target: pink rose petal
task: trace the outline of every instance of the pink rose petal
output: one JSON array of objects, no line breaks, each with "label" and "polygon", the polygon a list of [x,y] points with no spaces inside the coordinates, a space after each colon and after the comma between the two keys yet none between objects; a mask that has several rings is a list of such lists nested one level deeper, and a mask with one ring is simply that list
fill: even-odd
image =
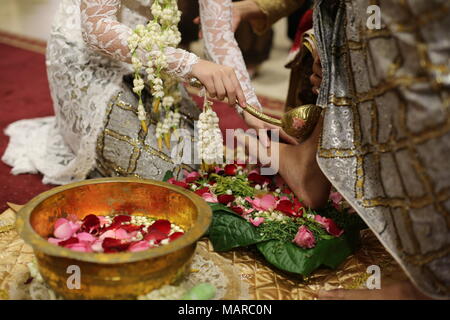
[{"label": "pink rose petal", "polygon": [[120,228],[116,230],[115,231],[115,238],[121,240],[126,240],[131,238],[130,234],[125,230],[121,228]]},{"label": "pink rose petal", "polygon": [[276,198],[271,194],[267,194],[261,197],[257,197],[254,199],[249,198],[251,197],[246,197],[245,200],[252,204],[253,208],[259,211],[266,211],[274,209],[277,203]]},{"label": "pink rose petal", "polygon": [[63,241],[63,239],[59,239],[51,237],[49,239],[48,237],[48,242],[52,244],[58,245],[59,243],[59,242]]},{"label": "pink rose petal", "polygon": [[335,223],[332,219],[323,217],[319,215],[316,215],[315,218],[316,221],[324,227],[329,234],[337,237],[341,236],[343,234],[344,230],[340,229]]},{"label": "pink rose petal", "polygon": [[137,252],[146,250],[150,248],[150,246],[148,242],[143,240],[144,241],[141,241],[134,243],[128,247],[128,251],[133,252]]},{"label": "pink rose petal", "polygon": [[103,245],[102,247],[103,240],[96,240],[91,246],[92,250],[96,252],[103,252]]},{"label": "pink rose petal", "polygon": [[54,231],[54,236],[57,238],[61,239],[65,239],[70,238],[73,234],[74,232],[69,222],[67,222],[60,224]]},{"label": "pink rose petal", "polygon": [[244,209],[244,214],[246,215],[255,211],[255,209],[251,208],[247,209]]},{"label": "pink rose petal", "polygon": [[190,173],[185,172],[185,182],[188,183],[192,183],[199,179],[200,178],[200,174],[198,172],[194,171]]},{"label": "pink rose petal", "polygon": [[257,227],[264,222],[265,219],[262,217],[256,217],[255,219],[251,218],[250,217],[250,222],[255,226]]},{"label": "pink rose petal", "polygon": [[96,237],[95,237],[89,233],[85,232],[82,232],[75,235],[78,239],[80,242],[84,242],[91,243],[95,241],[96,241]]},{"label": "pink rose petal", "polygon": [[292,242],[293,242],[300,247],[308,249],[311,248],[315,247],[316,243],[315,238],[313,234],[306,226],[302,225],[298,230],[298,231],[295,237]]},{"label": "pink rose petal", "polygon": [[74,251],[85,252],[92,252],[92,250],[88,244],[79,242],[81,243],[70,244],[65,247]]},{"label": "pink rose petal", "polygon": [[115,238],[116,234],[115,235],[115,230],[109,230],[100,235],[99,239],[102,240],[106,238]]},{"label": "pink rose petal", "polygon": [[212,203],[218,203],[218,200],[216,196],[208,192],[202,194],[202,198],[207,202]]},{"label": "pink rose petal", "polygon": [[108,219],[107,221],[106,217],[102,216],[98,216],[100,222],[100,226],[103,227],[108,223]]},{"label": "pink rose petal", "polygon": [[77,232],[81,227],[81,223],[80,223],[69,221],[69,224],[71,228],[73,233]]},{"label": "pink rose petal", "polygon": [[341,204],[339,203],[343,200],[343,196],[338,192],[331,192],[329,197],[335,205],[336,204]]},{"label": "pink rose petal", "polygon": [[64,218],[60,218],[58,219],[57,219],[54,225],[54,227],[55,229],[62,225],[62,224],[67,223],[70,221]]}]

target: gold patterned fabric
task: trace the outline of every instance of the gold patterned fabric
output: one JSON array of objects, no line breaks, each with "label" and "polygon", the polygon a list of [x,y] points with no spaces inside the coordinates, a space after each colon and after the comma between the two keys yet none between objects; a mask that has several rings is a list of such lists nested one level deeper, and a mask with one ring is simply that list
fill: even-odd
[{"label": "gold patterned fabric", "polygon": [[[325,107],[324,129],[320,144],[318,157],[319,165],[333,184],[353,206],[418,287],[429,296],[437,298],[450,298],[450,173],[450,116],[449,112],[450,66],[450,3],[446,1],[359,1],[320,1],[316,2],[314,13],[314,31],[317,39],[323,71],[323,79],[318,104]],[[367,6],[377,4],[381,9],[382,29],[366,28]]]},{"label": "gold patterned fabric", "polygon": [[[190,140],[192,148],[194,136],[193,130],[194,122],[198,117],[200,110],[191,99],[180,85],[184,97],[179,111],[182,117],[180,129],[184,129],[184,135],[180,135],[178,139],[172,139],[171,143],[180,146],[172,150],[177,150],[177,157],[165,146],[159,150],[155,132],[157,121],[154,113],[149,113],[153,117],[146,134],[142,129],[137,116],[137,99],[130,89],[132,85],[130,77],[125,77],[121,89],[110,101],[106,109],[104,124],[97,140],[96,153],[96,171],[102,176],[132,176],[162,180],[167,170],[173,171],[175,177],[180,177],[183,169],[190,171],[195,168],[182,163],[193,163],[193,153],[186,142]],[[150,110],[152,101],[150,94],[146,94],[144,99],[146,105]],[[190,161],[178,162],[174,159],[182,159]],[[184,142],[185,148],[181,147]],[[92,176],[96,175],[95,171]]]},{"label": "gold patterned fabric", "polygon": [[201,245],[207,247],[212,257],[221,256],[230,264],[240,270],[240,278],[249,284],[249,294],[252,299],[259,300],[306,300],[317,299],[320,290],[344,289],[367,289],[366,282],[370,275],[367,271],[368,266],[377,265],[381,267],[381,282],[383,286],[407,279],[400,267],[383,247],[370,230],[365,230],[362,234],[362,242],[361,247],[355,254],[348,257],[337,270],[321,268],[315,271],[307,278],[281,271],[267,263],[262,255],[256,251],[242,248],[226,252],[215,253],[210,242],[202,242]]},{"label": "gold patterned fabric", "polygon": [[[362,241],[361,248],[353,255],[347,258],[337,270],[321,269],[314,272],[306,279],[280,271],[266,263],[264,258],[257,251],[253,251],[243,248],[223,253],[214,252],[211,244],[206,238],[198,242],[197,253],[206,261],[212,261],[225,276],[227,285],[223,299],[254,299],[258,300],[269,299],[273,300],[288,299],[316,299],[320,289],[332,289],[343,288],[352,289],[365,288],[367,279],[370,275],[367,271],[368,266],[377,265],[382,268],[381,281],[384,286],[395,281],[403,280],[407,277],[401,270],[399,266],[370,231],[366,230],[362,234]],[[0,299],[30,299],[27,280],[30,276],[27,264],[33,260],[34,255],[32,249],[22,241],[14,228],[15,214],[13,210],[9,209],[0,215],[0,225],[10,228],[0,229]],[[22,206],[12,206],[16,211]],[[192,272],[202,272],[201,268]]]}]

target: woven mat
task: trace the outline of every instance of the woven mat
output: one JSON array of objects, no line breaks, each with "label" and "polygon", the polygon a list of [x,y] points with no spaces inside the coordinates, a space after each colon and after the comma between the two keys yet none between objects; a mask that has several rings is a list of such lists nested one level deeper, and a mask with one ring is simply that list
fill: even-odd
[{"label": "woven mat", "polygon": [[[381,269],[381,286],[400,280],[404,280],[407,278],[399,266],[387,252],[371,231],[365,229],[362,233],[362,247],[354,254],[347,258],[337,270],[319,269],[305,279],[300,276],[286,273],[270,266],[258,252],[247,249],[239,249],[223,253],[214,252],[211,243],[206,239],[199,241],[199,249],[208,254],[210,259],[234,267],[223,269],[233,273],[226,276],[230,279],[240,279],[248,284],[249,295],[251,299],[283,300],[288,299],[315,299],[320,289],[335,289],[339,288],[350,289],[365,288],[365,284],[368,277],[367,268],[371,265],[378,265]],[[15,213],[11,208],[0,214],[0,299],[17,299],[19,291],[23,289],[29,276],[27,265],[33,258],[33,250],[21,240],[14,227]],[[232,289],[226,299],[238,299],[238,291],[234,297]],[[17,211],[21,207],[10,203],[10,207]]]}]

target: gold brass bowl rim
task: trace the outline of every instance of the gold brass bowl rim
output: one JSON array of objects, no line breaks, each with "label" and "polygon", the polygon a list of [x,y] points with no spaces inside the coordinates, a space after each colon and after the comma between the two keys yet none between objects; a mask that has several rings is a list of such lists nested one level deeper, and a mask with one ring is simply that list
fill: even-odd
[{"label": "gold brass bowl rim", "polygon": [[[23,240],[35,249],[48,255],[88,262],[103,264],[129,263],[163,256],[181,249],[194,243],[205,234],[212,220],[212,211],[208,204],[200,197],[192,192],[175,185],[168,183],[154,180],[123,177],[115,177],[113,178],[102,178],[86,180],[57,187],[42,193],[35,197],[22,208],[17,214],[16,225],[18,231]],[[190,200],[198,210],[198,214],[194,224],[182,237],[166,245],[152,249],[136,252],[110,253],[88,253],[75,251],[52,244],[38,234],[33,228],[30,222],[30,218],[31,214],[36,207],[46,199],[63,191],[87,185],[100,184],[105,183],[134,183],[154,185],[168,189],[178,193],[184,196]]]}]

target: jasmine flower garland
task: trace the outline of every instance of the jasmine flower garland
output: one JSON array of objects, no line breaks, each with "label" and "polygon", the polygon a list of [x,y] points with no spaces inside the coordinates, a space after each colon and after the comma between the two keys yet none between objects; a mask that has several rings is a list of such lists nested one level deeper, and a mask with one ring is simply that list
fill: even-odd
[{"label": "jasmine flower garland", "polygon": [[[168,64],[166,55],[164,53],[167,47],[177,47],[182,37],[177,27],[182,13],[178,9],[176,0],[155,0],[150,8],[153,18],[146,26],[138,25],[127,41],[132,54],[132,61],[134,72],[133,91],[139,96],[138,111],[138,117],[144,131],[148,132],[147,117],[142,98],[142,92],[145,87],[145,82],[142,76],[142,69],[145,68],[146,78],[153,97],[153,112],[157,114],[161,106],[165,112],[157,124],[155,133],[160,151],[164,143],[169,149],[171,136],[179,126],[181,117],[176,107],[181,102],[181,95],[178,89],[178,82],[176,78],[168,75],[164,71]],[[200,116],[199,127],[199,139],[198,144],[199,156],[204,166],[212,165],[223,162],[223,139],[218,124],[218,117],[211,108],[210,103],[206,103],[204,111]],[[144,66],[140,59],[144,53],[150,53]]]},{"label": "jasmine flower garland", "polygon": [[[177,26],[180,20],[181,13],[178,9],[177,0],[155,0],[151,7],[151,11],[153,18],[146,26],[142,25],[138,25],[128,40],[128,45],[131,51],[134,71],[133,91],[139,96],[138,111],[138,118],[141,122],[143,130],[147,133],[147,117],[142,98],[142,92],[145,87],[145,82],[141,74],[144,67],[150,89],[153,96],[153,112],[158,113],[161,105],[165,109],[166,113],[173,112],[166,115],[162,125],[160,125],[156,133],[160,147],[161,149],[163,136],[166,141],[170,141],[170,134],[174,129],[178,127],[180,116],[173,116],[179,111],[173,110],[174,106],[181,101],[181,97],[177,88],[178,84],[177,80],[164,73],[164,70],[167,66],[167,58],[164,53],[166,47],[177,47],[181,39],[181,36]],[[150,53],[144,66],[139,58],[142,53]]]},{"label": "jasmine flower garland", "polygon": [[223,138],[219,126],[219,119],[216,113],[211,109],[211,102],[206,100],[203,112],[200,114],[198,123],[199,137],[197,146],[198,148],[199,158],[202,162],[202,165],[204,169],[223,162]]}]

